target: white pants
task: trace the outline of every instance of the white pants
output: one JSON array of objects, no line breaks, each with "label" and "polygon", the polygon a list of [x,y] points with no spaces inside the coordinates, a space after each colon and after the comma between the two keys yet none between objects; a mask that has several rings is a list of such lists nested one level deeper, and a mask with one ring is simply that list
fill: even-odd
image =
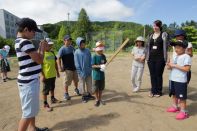
[{"label": "white pants", "polygon": [[132,66],[131,75],[132,87],[134,88],[139,87],[140,89],[142,77],[144,69],[144,67],[140,67],[132,65],[134,66]]}]

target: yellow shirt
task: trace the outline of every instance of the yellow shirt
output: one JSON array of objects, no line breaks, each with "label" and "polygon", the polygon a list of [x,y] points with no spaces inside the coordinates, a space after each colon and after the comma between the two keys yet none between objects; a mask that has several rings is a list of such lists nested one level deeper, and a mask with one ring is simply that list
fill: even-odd
[{"label": "yellow shirt", "polygon": [[57,59],[54,53],[50,51],[49,52],[45,52],[44,56],[44,60],[42,66],[42,70],[44,74],[46,79],[56,77],[56,67],[55,69],[56,59]]}]

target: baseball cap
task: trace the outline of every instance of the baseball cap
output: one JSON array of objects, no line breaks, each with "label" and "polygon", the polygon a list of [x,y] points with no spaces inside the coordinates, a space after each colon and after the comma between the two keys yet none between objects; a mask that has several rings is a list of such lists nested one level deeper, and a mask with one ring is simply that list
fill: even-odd
[{"label": "baseball cap", "polygon": [[187,48],[188,44],[188,42],[186,41],[179,40],[175,42],[171,42],[170,45],[173,46],[180,46],[184,48]]},{"label": "baseball cap", "polygon": [[177,36],[183,35],[181,36],[186,36],[186,32],[184,30],[179,29],[175,30],[174,36],[176,37]]},{"label": "baseball cap", "polygon": [[33,30],[37,32],[42,32],[42,30],[40,30],[37,26],[36,22],[32,19],[28,18],[22,18],[22,19],[15,24],[18,25],[18,27],[25,28],[26,26],[29,30]]},{"label": "baseball cap", "polygon": [[68,39],[72,40],[71,36],[69,35],[65,35],[64,38],[64,40],[68,40]]},{"label": "baseball cap", "polygon": [[49,38],[45,38],[45,39],[49,45],[53,45],[55,43]]}]

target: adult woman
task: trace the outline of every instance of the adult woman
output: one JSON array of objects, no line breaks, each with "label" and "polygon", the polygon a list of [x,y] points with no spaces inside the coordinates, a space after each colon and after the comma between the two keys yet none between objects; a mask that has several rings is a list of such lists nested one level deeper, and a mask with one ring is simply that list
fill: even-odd
[{"label": "adult woman", "polygon": [[155,22],[154,20],[153,27],[154,33],[153,33],[148,37],[146,47],[146,58],[148,65],[150,73],[151,82],[151,86],[150,97],[155,97],[153,96],[159,97],[162,95],[163,81],[163,73],[166,61],[167,61],[167,57],[168,39],[168,35],[167,33],[162,31],[162,23],[160,20],[156,20]]}]

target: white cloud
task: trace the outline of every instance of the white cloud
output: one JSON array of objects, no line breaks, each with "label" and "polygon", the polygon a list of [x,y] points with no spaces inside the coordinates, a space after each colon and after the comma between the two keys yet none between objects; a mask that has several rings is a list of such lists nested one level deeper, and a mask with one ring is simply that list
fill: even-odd
[{"label": "white cloud", "polygon": [[54,23],[63,20],[67,20],[67,14],[69,11],[70,15],[70,19],[72,20],[76,20],[78,16],[78,14],[81,8],[85,8],[89,17],[90,17],[90,20],[121,20],[126,19],[134,15],[134,12],[132,8],[128,7],[122,3],[121,2],[120,0],[0,0],[0,8],[2,8],[22,18],[23,17],[28,17],[32,18],[36,20],[38,24],[49,23]]}]

